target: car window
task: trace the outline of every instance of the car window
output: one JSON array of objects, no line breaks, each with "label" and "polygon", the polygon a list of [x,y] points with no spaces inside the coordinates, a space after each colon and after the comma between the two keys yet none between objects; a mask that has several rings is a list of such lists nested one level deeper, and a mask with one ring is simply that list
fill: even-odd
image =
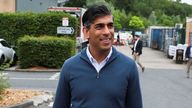
[{"label": "car window", "polygon": [[5,47],[11,48],[11,46],[5,41],[0,41],[1,44]]}]

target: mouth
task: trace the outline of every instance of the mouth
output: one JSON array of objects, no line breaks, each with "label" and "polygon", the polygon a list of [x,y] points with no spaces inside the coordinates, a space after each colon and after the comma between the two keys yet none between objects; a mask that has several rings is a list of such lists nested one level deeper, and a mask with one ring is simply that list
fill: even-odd
[{"label": "mouth", "polygon": [[107,44],[111,42],[112,38],[101,38],[100,41]]}]

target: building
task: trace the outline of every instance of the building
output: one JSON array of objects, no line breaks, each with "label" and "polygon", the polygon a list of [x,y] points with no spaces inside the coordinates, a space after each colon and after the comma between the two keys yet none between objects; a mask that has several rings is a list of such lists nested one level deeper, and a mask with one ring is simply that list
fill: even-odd
[{"label": "building", "polygon": [[192,17],[187,17],[186,20],[186,36],[185,43],[189,45],[191,45],[192,43]]},{"label": "building", "polygon": [[58,1],[60,0],[0,0],[0,12],[45,12],[49,10],[46,10],[50,7],[54,6],[54,7],[58,5]]},{"label": "building", "polygon": [[3,12],[15,12],[16,8],[16,0],[0,0],[0,10],[1,14]]}]

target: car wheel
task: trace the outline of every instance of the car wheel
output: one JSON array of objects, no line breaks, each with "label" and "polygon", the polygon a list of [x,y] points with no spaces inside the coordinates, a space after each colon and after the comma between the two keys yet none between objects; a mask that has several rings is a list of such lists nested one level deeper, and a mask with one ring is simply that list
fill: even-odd
[{"label": "car wheel", "polygon": [[3,64],[5,59],[4,55],[2,55],[0,59],[0,65]]},{"label": "car wheel", "polygon": [[14,54],[13,60],[11,64],[11,66],[15,66],[17,62],[18,59],[16,54]]}]

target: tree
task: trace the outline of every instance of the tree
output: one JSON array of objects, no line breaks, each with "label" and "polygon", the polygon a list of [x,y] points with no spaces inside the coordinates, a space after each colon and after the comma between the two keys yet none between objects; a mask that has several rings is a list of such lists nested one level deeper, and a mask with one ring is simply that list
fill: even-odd
[{"label": "tree", "polygon": [[155,14],[155,10],[154,12],[153,10],[149,17],[150,25],[157,25],[157,18]]},{"label": "tree", "polygon": [[160,19],[159,21],[161,25],[166,26],[174,26],[174,22],[172,18],[171,17],[164,14],[163,14]]},{"label": "tree", "polygon": [[122,27],[120,23],[121,22],[119,13],[121,12],[118,10],[114,10],[112,13],[114,17],[114,23],[115,29],[119,30],[123,28]]},{"label": "tree", "polygon": [[182,1],[180,0],[176,0],[176,2],[180,3]]},{"label": "tree", "polygon": [[176,15],[178,16],[172,16],[174,23],[181,23],[182,22],[181,19],[180,15]]},{"label": "tree", "polygon": [[86,3],[88,7],[92,5],[108,5],[107,1],[106,3],[105,0],[86,0]]},{"label": "tree", "polygon": [[130,21],[129,24],[129,26],[133,29],[137,30],[141,30],[145,28],[144,27],[143,21],[139,18],[141,17],[135,16],[133,16]]}]

